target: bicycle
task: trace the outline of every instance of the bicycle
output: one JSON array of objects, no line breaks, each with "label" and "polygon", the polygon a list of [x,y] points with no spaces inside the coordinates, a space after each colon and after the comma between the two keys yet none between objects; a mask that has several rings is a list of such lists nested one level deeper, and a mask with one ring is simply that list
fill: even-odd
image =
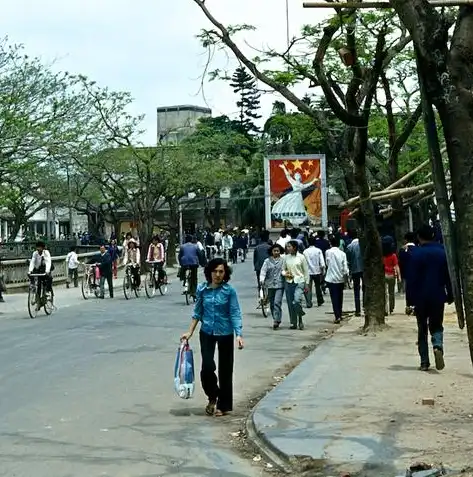
[{"label": "bicycle", "polygon": [[168,290],[168,283],[166,273],[163,268],[162,272],[164,273],[163,278],[156,277],[156,269],[155,265],[163,262],[150,261],[146,261],[147,264],[151,265],[151,268],[148,274],[146,275],[144,284],[145,292],[148,298],[152,298],[156,294],[156,290],[159,290],[160,294],[163,295],[167,294]]},{"label": "bicycle", "polygon": [[46,277],[46,273],[40,274],[29,274],[29,277],[34,279],[32,283],[30,283],[28,295],[28,310],[30,318],[32,319],[36,318],[38,311],[43,307],[46,315],[51,315],[54,308],[54,294],[52,290],[46,292],[46,285],[43,280],[41,291],[41,296],[38,292],[38,287],[39,281],[41,277]]},{"label": "bicycle", "polygon": [[98,298],[100,294],[100,286],[97,282],[97,277],[96,273],[98,264],[85,265],[84,274],[81,280],[81,289],[82,295],[85,300],[89,299],[89,297],[93,295]]},{"label": "bicycle", "polygon": [[141,288],[135,282],[135,277],[131,273],[131,268],[138,266],[131,264],[127,264],[125,270],[125,274],[123,282],[124,297],[128,300],[131,298],[133,291],[137,299],[140,295]]},{"label": "bicycle", "polygon": [[[186,305],[190,305],[191,300],[191,296],[189,292],[190,291],[191,275],[191,269],[187,267],[184,273],[183,288],[183,293],[185,296],[186,301]],[[194,303],[196,299],[195,296],[192,296]]]},{"label": "bicycle", "polygon": [[257,309],[261,309],[262,313],[265,318],[267,318],[269,313],[269,301],[266,288],[264,285],[260,285],[258,295],[258,305]]}]

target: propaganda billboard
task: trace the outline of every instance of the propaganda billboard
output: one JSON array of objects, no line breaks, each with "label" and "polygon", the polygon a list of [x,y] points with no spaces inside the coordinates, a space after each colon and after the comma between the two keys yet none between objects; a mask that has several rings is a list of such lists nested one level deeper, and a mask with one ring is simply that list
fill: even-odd
[{"label": "propaganda billboard", "polygon": [[316,154],[314,155],[292,155],[270,156],[265,159],[265,204],[266,226],[267,230],[280,230],[286,227],[295,227],[299,228],[312,227],[327,227],[327,204],[325,155]]}]

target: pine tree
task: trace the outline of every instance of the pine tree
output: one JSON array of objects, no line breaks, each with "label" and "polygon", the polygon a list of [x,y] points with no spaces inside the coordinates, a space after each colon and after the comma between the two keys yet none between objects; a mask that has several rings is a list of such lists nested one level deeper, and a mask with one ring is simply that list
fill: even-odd
[{"label": "pine tree", "polygon": [[260,108],[260,94],[257,89],[257,83],[253,76],[248,73],[244,67],[238,67],[233,74],[230,85],[233,89],[235,93],[239,95],[239,99],[236,103],[239,110],[239,122],[241,129],[247,133],[257,133],[260,131],[254,121],[263,117],[257,113]]}]

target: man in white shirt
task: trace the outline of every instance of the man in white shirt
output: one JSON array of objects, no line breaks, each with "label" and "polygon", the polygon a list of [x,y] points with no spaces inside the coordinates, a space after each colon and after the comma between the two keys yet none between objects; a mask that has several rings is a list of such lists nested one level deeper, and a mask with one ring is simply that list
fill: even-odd
[{"label": "man in white shirt", "polygon": [[233,240],[232,236],[227,232],[229,231],[225,231],[223,234],[222,241],[222,245],[224,256],[226,260],[229,260],[231,256],[231,252],[233,247]]},{"label": "man in white shirt", "polygon": [[313,306],[312,295],[313,284],[315,288],[317,300],[317,305],[320,306],[324,303],[324,300],[321,286],[325,269],[325,262],[322,250],[321,250],[315,246],[315,237],[309,237],[309,246],[303,253],[307,261],[309,270],[310,280],[308,287],[308,290],[305,296],[306,298],[307,307],[310,308]]},{"label": "man in white shirt", "polygon": [[349,273],[347,260],[345,252],[341,251],[339,248],[339,240],[334,236],[330,236],[330,242],[331,248],[326,253],[327,272],[325,277],[325,281],[329,289],[333,310],[335,317],[335,323],[340,323],[342,318],[343,300],[343,295],[345,280]]},{"label": "man in white shirt", "polygon": [[[46,242],[40,241],[36,243],[36,251],[32,255],[29,266],[28,275],[33,274],[47,274],[43,277],[39,277],[38,284],[38,289],[37,289],[39,296],[42,296],[41,287],[43,283],[46,288],[46,292],[52,292],[52,280],[51,271],[54,269],[49,251],[46,248]],[[31,278],[30,280],[32,284],[35,280]]]},{"label": "man in white shirt", "polygon": [[310,280],[308,264],[303,254],[298,252],[298,242],[292,240],[287,243],[286,248],[287,252],[284,258],[282,270],[282,274],[285,278],[286,301],[287,301],[291,324],[290,329],[304,329],[304,324],[302,318],[305,314],[302,308],[302,298],[307,290],[307,286]]},{"label": "man in white shirt", "polygon": [[214,234],[214,243],[217,248],[217,252],[219,253],[221,252],[222,242],[222,235],[220,231],[218,229]]},{"label": "man in white shirt", "polygon": [[284,251],[286,248],[287,243],[291,240],[291,238],[286,229],[284,229],[280,232],[280,236],[276,242],[278,244],[284,248]]},{"label": "man in white shirt", "polygon": [[79,261],[78,256],[76,252],[76,247],[71,247],[70,251],[66,258],[66,262],[68,270],[68,277],[66,282],[66,286],[68,289],[72,280],[74,282],[74,287],[78,288],[78,271]]}]

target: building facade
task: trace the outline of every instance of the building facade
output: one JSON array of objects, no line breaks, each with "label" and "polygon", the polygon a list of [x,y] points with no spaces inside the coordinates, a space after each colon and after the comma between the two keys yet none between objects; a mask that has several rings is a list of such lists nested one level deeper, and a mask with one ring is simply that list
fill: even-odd
[{"label": "building facade", "polygon": [[177,105],[173,106],[157,107],[157,144],[174,144],[179,142],[194,131],[199,119],[212,116],[212,110],[208,108],[192,105]]}]

